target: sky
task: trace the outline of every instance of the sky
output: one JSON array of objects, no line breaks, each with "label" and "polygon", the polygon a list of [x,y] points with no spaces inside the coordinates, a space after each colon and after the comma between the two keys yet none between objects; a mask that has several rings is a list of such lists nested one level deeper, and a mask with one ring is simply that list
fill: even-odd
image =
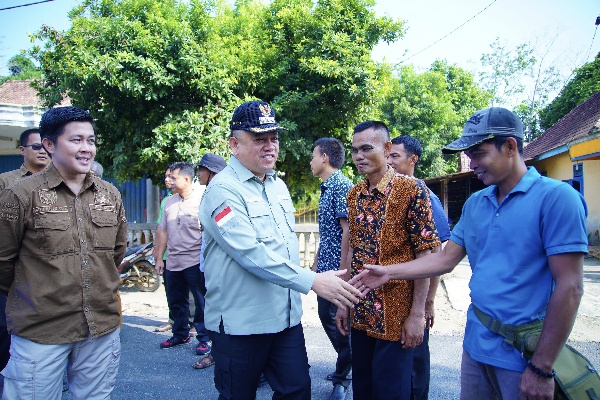
[{"label": "sky", "polygon": [[[426,69],[436,58],[445,59],[450,63],[475,72],[480,68],[480,58],[482,54],[490,52],[490,44],[498,37],[508,48],[527,42],[534,44],[539,54],[547,53],[545,62],[558,66],[567,77],[573,69],[593,59],[600,50],[600,31],[593,40],[597,28],[595,22],[600,13],[600,0],[380,0],[376,0],[375,11],[378,16],[386,16],[406,21],[408,28],[405,36],[390,46],[383,44],[377,46],[373,52],[373,59],[393,63],[414,64],[417,69]],[[31,46],[28,35],[45,24],[61,30],[68,29],[70,24],[67,14],[79,0],[55,0],[47,3],[0,11],[0,75],[8,75],[6,64],[10,57]],[[17,5],[36,2],[41,0],[0,0],[0,9]],[[456,31],[421,53],[417,53],[457,28]]]}]

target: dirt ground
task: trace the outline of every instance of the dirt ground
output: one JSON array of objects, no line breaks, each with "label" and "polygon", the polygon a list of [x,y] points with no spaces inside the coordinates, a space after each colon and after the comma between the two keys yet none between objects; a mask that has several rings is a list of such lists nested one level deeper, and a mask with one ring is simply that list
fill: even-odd
[{"label": "dirt ground", "polygon": [[[463,261],[452,273],[443,276],[437,292],[435,305],[436,313],[432,333],[444,335],[462,335],[464,331],[466,311],[470,301],[469,296],[468,281],[470,277],[470,269],[467,261]],[[570,341],[595,342],[600,341],[600,336],[598,332],[600,325],[600,260],[592,257],[586,257],[584,265],[584,294],[573,330],[570,336]],[[157,291],[148,293],[140,292],[134,288],[122,288],[121,293],[123,311],[124,315],[138,316],[154,319],[159,323],[166,321],[168,312],[163,284]],[[303,324],[307,326],[318,327],[320,323],[317,313],[316,295],[311,292],[303,297]]]}]

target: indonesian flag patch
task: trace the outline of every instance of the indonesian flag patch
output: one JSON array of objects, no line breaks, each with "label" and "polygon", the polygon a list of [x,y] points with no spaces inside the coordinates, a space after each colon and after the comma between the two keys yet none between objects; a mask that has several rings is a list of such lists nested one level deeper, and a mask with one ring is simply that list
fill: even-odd
[{"label": "indonesian flag patch", "polygon": [[232,209],[228,206],[220,212],[215,216],[215,221],[218,227],[221,227],[235,216],[235,214]]}]

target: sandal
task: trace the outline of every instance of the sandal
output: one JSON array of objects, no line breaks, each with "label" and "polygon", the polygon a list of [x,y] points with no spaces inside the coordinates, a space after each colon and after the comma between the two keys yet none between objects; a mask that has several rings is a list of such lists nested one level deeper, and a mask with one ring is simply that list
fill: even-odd
[{"label": "sandal", "polygon": [[215,363],[213,357],[210,355],[208,355],[203,357],[193,365],[194,370],[195,369],[204,369],[211,366]]}]

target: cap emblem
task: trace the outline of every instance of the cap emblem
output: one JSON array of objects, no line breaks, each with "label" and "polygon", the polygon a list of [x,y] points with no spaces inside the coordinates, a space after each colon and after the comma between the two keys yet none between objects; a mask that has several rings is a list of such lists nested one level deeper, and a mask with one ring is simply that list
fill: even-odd
[{"label": "cap emblem", "polygon": [[479,113],[474,115],[466,122],[472,124],[477,125],[481,122],[484,117],[484,115],[483,113]]}]

